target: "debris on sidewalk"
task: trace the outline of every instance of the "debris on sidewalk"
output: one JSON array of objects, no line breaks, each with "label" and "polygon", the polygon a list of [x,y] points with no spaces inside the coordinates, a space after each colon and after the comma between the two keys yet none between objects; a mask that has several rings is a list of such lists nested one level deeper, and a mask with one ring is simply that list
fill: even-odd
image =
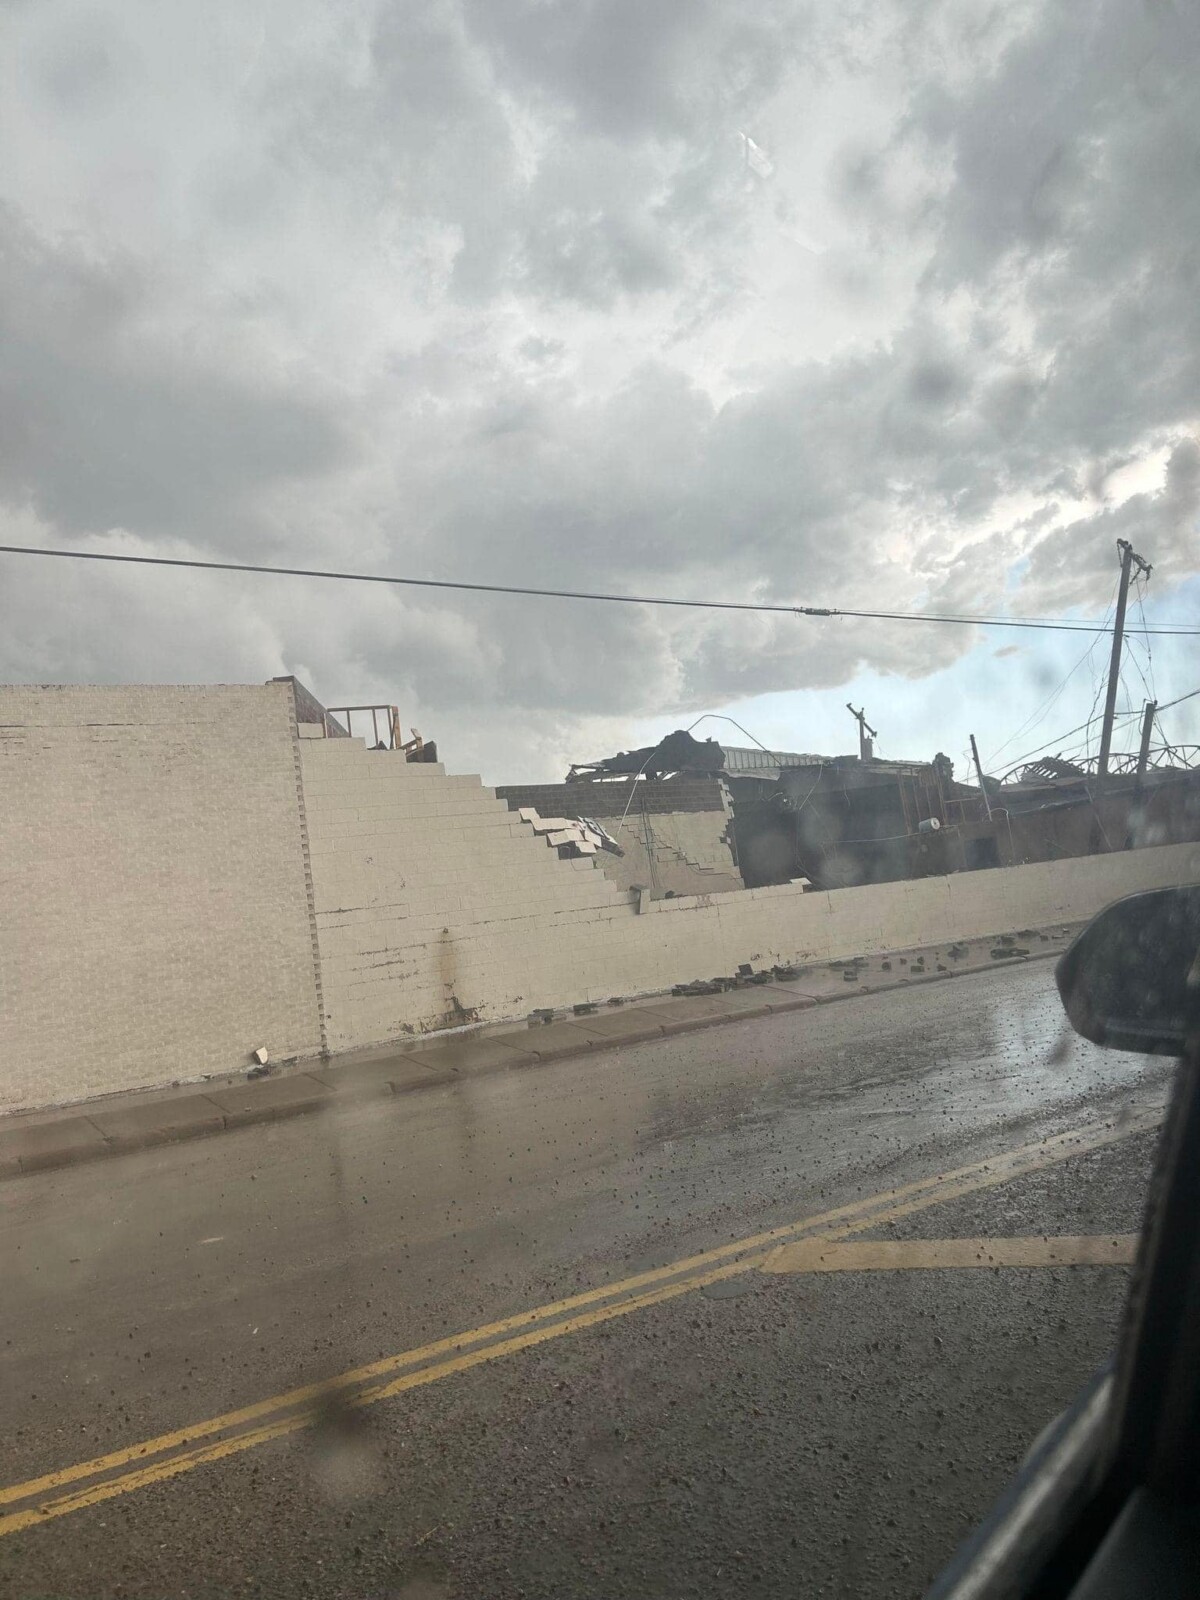
[{"label": "debris on sidewalk", "polygon": [[[285,1055],[273,1061],[265,1044],[250,1052],[244,1079],[236,1066],[226,1075],[207,1074],[191,1094],[165,1100],[136,1096],[84,1115],[20,1121],[0,1129],[0,1178],[216,1132],[250,1121],[270,1121],[336,1103],[331,1090],[353,1089],[357,1064],[325,1061],[312,1078],[290,1076],[298,1058]],[[742,962],[733,974],[676,984],[670,992],[677,998],[730,995],[728,1003],[698,1007],[667,1031],[683,1031],[749,1015],[859,997],[876,987],[875,974],[891,974],[876,985],[883,991],[901,989],[917,977],[938,978],[986,969],[989,961],[1007,963],[1030,958],[1030,948],[1011,933],[945,947],[808,964],[784,962],[755,970],[753,962]],[[530,1011],[525,1021],[529,1028],[566,1021],[553,1035],[520,1036],[516,1020],[488,1051],[490,1036],[412,1051],[412,1040],[396,1041],[398,1067],[379,1073],[377,1063],[367,1067],[381,1096],[400,1092],[394,1076],[408,1057],[404,1088],[447,1080],[429,1069],[437,1048],[475,1051],[475,1062],[454,1069],[454,1075],[582,1054],[620,1042],[628,1030],[591,1029],[582,1020],[615,1005],[631,1006],[631,996]],[[748,987],[810,976],[809,993],[795,1002],[795,991],[781,991],[765,1007],[743,993]],[[1049,956],[1075,930],[1061,927],[1033,936],[1052,945],[1034,958]],[[648,1016],[655,1021],[665,996],[637,995],[651,1002]],[[940,958],[954,961],[967,960],[955,970]],[[272,1081],[246,1088],[245,1079]],[[346,1078],[329,1067],[346,1066]]]}]

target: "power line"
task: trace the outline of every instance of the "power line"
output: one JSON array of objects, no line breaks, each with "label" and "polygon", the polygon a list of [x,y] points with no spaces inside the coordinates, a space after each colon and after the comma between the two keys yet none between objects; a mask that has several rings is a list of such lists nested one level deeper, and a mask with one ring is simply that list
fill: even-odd
[{"label": "power line", "polygon": [[[1043,702],[1009,738],[989,756],[987,765],[989,769],[995,766],[1001,754],[1020,738],[1041,725],[1065,690],[1070,681],[1085,661],[1089,661],[1099,639],[1099,635],[1092,641],[1059,684]],[[1114,580],[1112,593],[1103,618],[1103,626],[1107,629],[1114,607],[1120,578]]]},{"label": "power line", "polygon": [[768,755],[773,754],[760,740],[735,719],[728,715],[711,713],[704,713],[695,719],[685,731],[689,733],[702,721],[710,719],[727,721],[737,728],[743,735],[752,739],[754,743]]},{"label": "power line", "polygon": [[[1102,672],[1096,681],[1094,696],[1087,721],[1083,726],[1086,730],[1085,735],[1086,747],[1088,758],[1092,756],[1091,741],[1091,729],[1097,721],[1103,721],[1103,717],[1097,716],[1097,708],[1101,696],[1105,691],[1107,686],[1104,675]],[[1127,712],[1118,715],[1126,716]]]},{"label": "power line", "polygon": [[1158,713],[1172,708],[1185,701],[1200,695],[1200,687],[1196,689],[1176,698],[1177,699],[1165,703],[1157,708]]},{"label": "power line", "polygon": [[[1147,689],[1147,698],[1153,700],[1157,698],[1154,686],[1153,653],[1151,644],[1147,643],[1143,646],[1146,651],[1147,660],[1148,684],[1144,673],[1143,680]],[[1140,572],[1135,582],[1135,591],[1142,623],[1144,629],[1145,625],[1144,604],[1144,594],[1149,582],[1149,577]]]},{"label": "power line", "polygon": [[[1054,737],[1043,745],[1030,750],[1014,761],[1009,769],[1013,771],[1031,758],[1057,746],[1060,754],[1064,747],[1063,742],[1078,733],[1085,732],[1099,719],[1094,713],[1096,701],[1093,701],[1093,713],[1085,723]],[[1132,716],[1141,715],[1139,711],[1118,713],[1117,720],[1126,720]]]},{"label": "power line", "polygon": [[[247,573],[492,594],[758,613],[772,613],[823,618],[842,617],[864,620],[883,620],[988,627],[1000,627],[1101,634],[1107,631],[1105,625],[1076,620],[889,611],[617,594],[421,578],[323,569],[312,569],[256,564],[23,546],[0,544],[0,554],[24,555],[207,571]],[[1200,628],[1169,624],[1131,631],[1160,636],[1200,637]]]}]

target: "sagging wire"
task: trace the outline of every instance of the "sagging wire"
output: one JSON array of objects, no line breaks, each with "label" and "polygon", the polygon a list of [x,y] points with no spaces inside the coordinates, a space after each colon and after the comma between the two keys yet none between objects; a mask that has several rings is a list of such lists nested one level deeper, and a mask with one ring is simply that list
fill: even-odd
[{"label": "sagging wire", "polygon": [[[1023,735],[1041,723],[1062,694],[1073,676],[1092,654],[1099,639],[1093,639],[1059,685],[1034,713],[996,750],[991,753],[986,764],[989,768],[994,768],[1001,754]],[[1104,625],[1106,628],[1115,608],[1116,596],[1120,581],[1119,576],[1114,582],[1113,590],[1104,615]]]}]

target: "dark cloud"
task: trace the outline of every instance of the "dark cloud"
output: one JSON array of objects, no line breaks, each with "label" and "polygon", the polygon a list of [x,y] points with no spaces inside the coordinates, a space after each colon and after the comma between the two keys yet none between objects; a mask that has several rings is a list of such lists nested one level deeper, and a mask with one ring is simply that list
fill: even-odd
[{"label": "dark cloud", "polygon": [[30,502],[52,527],[67,535],[117,526],[148,535],[191,535],[223,549],[250,536],[255,492],[276,480],[323,476],[347,461],[347,453],[336,417],[311,388],[304,396],[252,371],[220,370],[188,350],[186,336],[162,337],[153,328],[170,288],[143,265],[117,252],[99,259],[76,241],[52,245],[9,207],[0,208],[0,492],[11,503]]},{"label": "dark cloud", "polygon": [[547,5],[538,0],[468,0],[466,11],[474,37],[483,43],[515,91],[534,98],[569,125],[624,145],[639,141],[703,141],[730,116],[753,111],[782,84],[790,63],[811,31],[807,6],[770,0],[749,10],[715,0],[664,0],[649,6],[638,0],[583,0],[573,5]]},{"label": "dark cloud", "polygon": [[[1155,591],[1197,569],[1200,449],[1193,438],[1200,381],[1199,13],[1192,6],[923,4],[886,7],[613,1],[435,0],[422,8],[383,0],[351,12],[309,0],[286,23],[237,8],[238,50],[180,108],[131,154],[122,96],[180,71],[178,42],[54,6],[24,10],[46,153],[0,184],[0,499],[28,538],[129,540],[125,547],[236,553],[490,582],[870,608],[1049,611],[1104,606],[1115,578],[1114,539],[1126,536],[1156,564]],[[624,717],[707,708],[757,691],[836,685],[862,668],[912,678],[939,671],[979,641],[976,631],[283,586],[33,574],[21,570],[21,614],[5,621],[0,677],[257,676],[300,670],[332,697],[398,697],[457,736],[556,762],[576,722],[601,736]],[[128,228],[130,168],[151,199]],[[769,154],[769,175],[747,169],[744,132]],[[1168,460],[1162,488],[1146,463]]]},{"label": "dark cloud", "polygon": [[1021,592],[1035,595],[1049,607],[1060,608],[1078,603],[1081,591],[1106,598],[1114,583],[1117,565],[1116,540],[1124,538],[1159,566],[1160,584],[1171,585],[1197,566],[1197,524],[1200,519],[1200,444],[1192,437],[1179,442],[1170,454],[1164,487],[1158,493],[1133,495],[1119,506],[1053,530],[1032,547]]}]

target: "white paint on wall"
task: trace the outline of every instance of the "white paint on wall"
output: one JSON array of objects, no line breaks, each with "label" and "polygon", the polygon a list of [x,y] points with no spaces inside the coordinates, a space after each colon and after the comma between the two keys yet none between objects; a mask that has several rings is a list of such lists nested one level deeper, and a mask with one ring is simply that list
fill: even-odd
[{"label": "white paint on wall", "polygon": [[114,1091],[247,1067],[251,1049],[265,1043],[274,1059],[319,1049],[314,961],[302,858],[291,686],[274,684],[260,687],[0,687],[0,1110],[66,1102]]},{"label": "white paint on wall", "polygon": [[301,754],[329,1043],[334,1051],[474,1020],[519,1016],[544,1003],[540,995],[576,992],[582,980],[579,936],[594,920],[631,919],[630,900],[586,858],[562,860],[540,835],[474,776],[447,777],[440,765],[406,763],[402,752],[368,750],[356,739],[302,743]]}]

